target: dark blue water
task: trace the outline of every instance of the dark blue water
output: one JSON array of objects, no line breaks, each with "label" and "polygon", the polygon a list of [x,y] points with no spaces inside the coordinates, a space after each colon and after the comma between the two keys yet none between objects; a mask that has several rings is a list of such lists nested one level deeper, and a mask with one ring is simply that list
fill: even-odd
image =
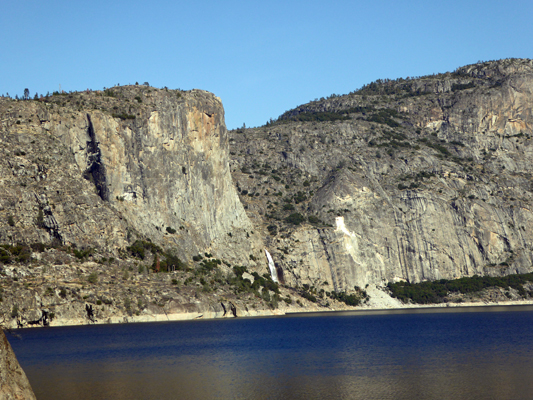
[{"label": "dark blue water", "polygon": [[507,312],[479,312],[353,313],[306,316],[93,326],[19,330],[21,340],[8,336],[20,362],[27,374],[38,399],[385,399],[533,399],[533,308],[524,308],[507,308]]}]

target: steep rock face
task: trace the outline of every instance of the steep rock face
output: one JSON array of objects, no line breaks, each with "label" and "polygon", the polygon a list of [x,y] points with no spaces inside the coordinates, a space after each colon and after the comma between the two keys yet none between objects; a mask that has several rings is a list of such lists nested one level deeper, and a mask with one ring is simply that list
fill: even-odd
[{"label": "steep rock face", "polygon": [[[270,234],[269,245],[287,283],[293,285],[310,284],[319,288],[351,291],[353,287],[399,280],[417,281],[487,274],[494,275],[532,271],[533,223],[531,181],[533,154],[532,140],[533,66],[531,60],[503,60],[460,68],[456,72],[408,80],[380,81],[351,94],[316,101],[287,112],[270,126],[232,132],[233,174],[249,213],[263,217],[264,235]],[[307,220],[295,226],[288,216],[296,211]]]},{"label": "steep rock face", "polygon": [[7,400],[27,400],[36,398],[28,380],[17,359],[3,331],[0,328],[0,398]]},{"label": "steep rock face", "polygon": [[[207,249],[226,259],[245,259],[259,241],[251,233],[252,227],[236,194],[228,167],[227,134],[224,123],[224,112],[220,100],[208,92],[197,90],[182,92],[132,86],[116,88],[103,92],[91,92],[52,97],[43,102],[4,102],[5,120],[2,138],[5,152],[3,177],[15,186],[24,184],[18,195],[8,194],[13,191],[8,189],[2,198],[7,200],[4,223],[12,213],[17,222],[7,228],[3,239],[39,241],[55,237],[65,243],[114,247],[123,247],[137,237],[149,238],[165,246],[177,247],[182,255],[188,257]],[[43,167],[38,161],[51,152],[55,158]],[[29,175],[28,169],[33,173],[22,184],[9,175]],[[33,225],[42,229],[28,238],[26,230]],[[13,153],[14,141],[25,151]],[[79,205],[81,216],[69,208]],[[25,197],[28,205],[16,206]],[[69,192],[73,198],[64,197]]]},{"label": "steep rock face", "polygon": [[[127,225],[121,216],[99,197],[92,183],[82,178],[82,171],[78,167],[69,147],[62,142],[59,137],[50,131],[50,125],[45,107],[35,102],[22,102],[2,101],[2,129],[0,129],[0,197],[0,243],[49,243],[53,242],[103,248],[122,247],[127,243],[125,236]],[[57,125],[67,125],[64,120]],[[68,124],[71,119],[68,114]]]}]

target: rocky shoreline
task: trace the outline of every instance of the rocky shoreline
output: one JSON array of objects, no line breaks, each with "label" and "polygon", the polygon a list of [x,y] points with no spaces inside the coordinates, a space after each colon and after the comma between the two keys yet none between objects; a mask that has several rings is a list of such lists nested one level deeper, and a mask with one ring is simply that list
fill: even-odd
[{"label": "rocky shoreline", "polygon": [[[446,309],[463,309],[467,312],[480,311],[485,308],[516,306],[533,306],[533,299],[498,301],[473,301],[457,303],[452,302],[435,304],[408,304],[402,303],[390,296],[384,303],[383,299],[370,300],[368,304],[361,306],[351,307],[341,304],[336,307],[326,308],[309,304],[305,306],[289,307],[284,307],[280,309],[254,309],[250,310],[242,309],[234,309],[235,313],[223,311],[225,307],[221,307],[222,311],[207,310],[203,312],[199,311],[194,312],[154,313],[147,313],[140,315],[116,314],[107,318],[89,320],[86,316],[73,318],[55,317],[46,327],[57,327],[108,324],[146,323],[180,321],[207,319],[236,318],[247,318],[307,314],[326,314],[344,312],[357,312],[364,313],[406,311],[424,310],[428,312]],[[27,328],[44,327],[43,324],[17,326],[13,323],[6,327],[15,328]]]}]

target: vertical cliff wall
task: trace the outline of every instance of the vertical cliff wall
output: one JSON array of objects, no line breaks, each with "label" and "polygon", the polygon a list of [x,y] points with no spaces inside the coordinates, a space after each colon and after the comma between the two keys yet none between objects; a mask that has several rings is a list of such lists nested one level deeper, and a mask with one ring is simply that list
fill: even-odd
[{"label": "vertical cliff wall", "polygon": [[[477,275],[496,275],[531,272],[533,263],[533,195],[531,182],[533,161],[533,62],[529,60],[503,60],[464,67],[450,73],[405,80],[379,81],[351,94],[318,100],[289,111],[269,126],[232,132],[233,172],[236,182],[243,191],[259,193],[257,197],[241,196],[250,214],[263,219],[263,227],[274,259],[284,271],[285,281],[292,285],[308,284],[326,290],[351,290],[355,287],[404,280],[412,282]],[[296,212],[303,218],[289,218]]]},{"label": "vertical cliff wall", "polygon": [[[3,136],[5,158],[3,175],[13,188],[19,185],[19,195],[5,193],[5,198],[15,197],[5,210],[5,222],[11,212],[17,220],[14,226],[6,226],[5,239],[25,236],[24,229],[37,225],[41,232],[29,236],[36,241],[55,237],[65,243],[114,247],[123,247],[137,238],[147,238],[165,246],[177,248],[182,255],[188,257],[203,251],[208,251],[230,260],[243,260],[260,246],[234,188],[228,165],[228,140],[224,120],[224,112],[220,99],[205,91],[195,90],[188,92],[161,90],[138,86],[108,89],[104,92],[92,92],[53,96],[41,102],[6,102]],[[27,182],[21,183],[12,177],[22,168],[26,176],[32,170]],[[25,207],[17,207],[20,198],[27,198]]]}]

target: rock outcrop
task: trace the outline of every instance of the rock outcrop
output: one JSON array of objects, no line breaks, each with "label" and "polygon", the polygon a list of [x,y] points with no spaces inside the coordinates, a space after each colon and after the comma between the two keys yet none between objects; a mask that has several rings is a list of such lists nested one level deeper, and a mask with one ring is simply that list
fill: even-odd
[{"label": "rock outcrop", "polygon": [[50,243],[54,240],[83,247],[91,246],[115,251],[126,246],[139,237],[147,238],[166,247],[175,247],[184,259],[207,249],[226,259],[244,261],[250,253],[261,251],[257,238],[251,234],[252,228],[235,191],[228,168],[228,146],[223,107],[219,99],[205,91],[195,90],[188,92],[161,90],[138,86],[113,88],[105,91],[57,95],[38,101],[17,102],[10,100],[1,100],[2,124],[0,134],[0,175],[3,182],[0,195],[2,220],[0,242]]},{"label": "rock outcrop", "polygon": [[260,128],[232,131],[233,175],[250,218],[261,223],[278,266],[283,272],[285,282],[294,286],[307,284],[327,290],[350,291],[355,287],[401,280],[413,282],[476,275],[496,275],[531,271],[533,259],[532,169],[533,163],[532,119],[533,61],[512,59],[468,66],[449,73],[413,79],[375,82],[351,94],[318,100],[286,112],[278,120]]},{"label": "rock outcrop", "polygon": [[[415,282],[478,275],[495,276],[532,271],[533,254],[533,141],[533,61],[510,59],[462,67],[453,72],[417,78],[377,81],[345,96],[334,95],[302,105],[259,128],[226,131],[221,100],[201,89],[185,92],[136,85],[76,93],[59,93],[36,100],[0,99],[0,310],[10,325],[87,323],[205,316],[222,317],[317,309],[338,309],[361,303],[387,305],[385,283],[399,281]],[[264,249],[273,257],[275,265],[269,270]]]},{"label": "rock outcrop", "polygon": [[0,328],[0,398],[6,400],[30,400],[36,398],[29,382],[14,353],[3,331]]}]

